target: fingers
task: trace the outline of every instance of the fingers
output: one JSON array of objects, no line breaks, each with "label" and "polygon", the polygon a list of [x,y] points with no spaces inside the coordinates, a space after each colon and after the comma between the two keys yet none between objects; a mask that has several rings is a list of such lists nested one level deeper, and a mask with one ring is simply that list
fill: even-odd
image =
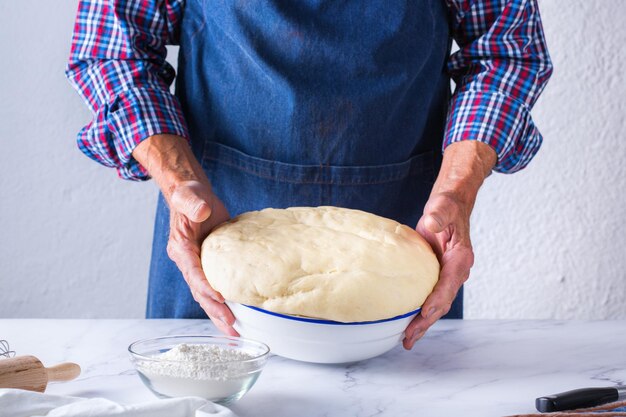
[{"label": "fingers", "polygon": [[184,277],[198,301],[203,300],[211,300],[221,304],[225,302],[222,295],[211,287],[206,278],[200,264],[200,259],[196,251],[187,249],[174,241],[170,240],[167,249],[169,257],[173,260],[181,271]]},{"label": "fingers", "polygon": [[219,330],[226,334],[234,336],[239,336],[232,326],[236,320],[229,308],[224,304],[225,300],[221,294],[211,287],[202,269],[199,254],[199,246],[193,240],[180,236],[182,230],[172,228],[167,248],[168,255],[176,264],[190,288],[193,297],[200,305]]},{"label": "fingers", "polygon": [[220,332],[224,334],[229,336],[238,337],[240,336],[238,332],[230,325],[224,323],[218,319],[213,317],[209,316],[213,324],[217,327]]},{"label": "fingers", "polygon": [[411,322],[405,331],[405,338],[403,342],[404,349],[411,349],[416,341],[420,339],[433,324],[448,312],[460,288],[469,276],[470,269],[473,264],[474,258],[471,247],[463,246],[457,246],[445,253],[439,279],[432,292],[423,304],[421,313]]},{"label": "fingers", "polygon": [[205,295],[200,295],[201,290],[194,289],[190,286],[191,291],[194,298],[206,313],[216,327],[223,333],[232,336],[240,336],[234,329],[233,326],[235,322],[235,318],[229,308],[224,304],[220,303]]},{"label": "fingers", "polygon": [[177,265],[188,285],[194,299],[201,307],[220,331],[230,336],[239,336],[233,327],[235,319],[229,308],[224,304],[225,300],[221,294],[210,286],[202,268],[200,257],[200,247],[202,240],[213,226],[228,219],[228,213],[223,204],[211,194],[210,187],[198,181],[189,180],[179,183],[170,196],[170,235],[167,247],[167,252],[169,256]]},{"label": "fingers", "polygon": [[180,181],[168,192],[164,190],[170,209],[170,234],[167,249],[168,256],[175,262],[187,283],[194,299],[206,313],[219,330],[228,335],[239,336],[233,327],[235,319],[231,311],[225,304],[224,297],[209,284],[201,265],[200,255],[201,243],[211,229],[229,218],[228,212],[222,202],[212,194],[210,186],[206,183],[195,180]]},{"label": "fingers", "polygon": [[198,181],[185,181],[176,186],[170,198],[170,202],[172,211],[178,212],[184,215],[192,222],[199,223],[206,221],[211,214],[210,195],[210,191],[205,184]]},{"label": "fingers", "polygon": [[469,233],[469,219],[475,198],[475,194],[468,196],[463,187],[442,187],[453,191],[445,192],[433,192],[425,206],[423,215],[417,225],[416,229],[431,245],[441,264],[439,279],[431,293],[423,303],[421,312],[407,327],[403,344],[406,349],[411,349],[416,341],[423,336],[434,323],[448,312],[462,284],[468,279],[471,266],[473,265],[474,259]]},{"label": "fingers", "polygon": [[219,330],[227,335],[238,336],[238,334],[232,327],[235,322],[235,318],[230,309],[225,305],[223,296],[212,288],[206,279],[201,268],[195,268],[182,273],[190,288],[193,298],[199,304]]},{"label": "fingers", "polygon": [[235,322],[234,316],[226,304],[220,303],[205,295],[199,295],[199,291],[194,291],[192,288],[192,294],[194,298],[199,304],[216,327],[223,333],[230,336],[240,336],[234,329],[233,326]]},{"label": "fingers", "polygon": [[232,326],[235,322],[234,316],[228,307],[222,302],[216,301],[213,297],[214,294],[220,295],[212,289],[206,280],[203,282],[190,283],[188,281],[193,298],[201,307],[206,313],[216,327],[223,333],[232,336],[239,336]]},{"label": "fingers", "polygon": [[[177,264],[190,288],[193,298],[203,309],[215,325],[221,332],[231,336],[239,336],[232,326],[235,322],[235,318],[230,309],[224,303],[225,301],[222,295],[211,287],[206,278],[202,269],[199,265],[199,259],[195,253],[183,252],[179,252],[178,256],[175,256]],[[196,262],[191,258],[197,258],[198,265],[187,266]]]},{"label": "fingers", "polygon": [[426,229],[433,233],[439,233],[445,230],[458,216],[458,203],[450,196],[446,194],[436,194],[429,199],[424,209],[423,218],[423,222]]},{"label": "fingers", "polygon": [[[445,301],[442,303],[440,299],[439,302],[433,301],[429,306],[425,303],[419,315],[414,318],[405,331],[405,337],[403,341],[403,346],[408,350],[412,349],[416,341],[423,337],[427,330],[438,320],[449,311],[450,307],[452,301],[447,305]],[[434,295],[436,299],[442,297],[433,291],[429,299]],[[457,293],[455,292],[451,299],[453,300]]]},{"label": "fingers", "polygon": [[420,314],[411,321],[405,332],[405,337],[403,340],[403,346],[406,350],[410,350],[414,347],[415,342],[421,338],[434,322],[435,321],[430,321]]}]

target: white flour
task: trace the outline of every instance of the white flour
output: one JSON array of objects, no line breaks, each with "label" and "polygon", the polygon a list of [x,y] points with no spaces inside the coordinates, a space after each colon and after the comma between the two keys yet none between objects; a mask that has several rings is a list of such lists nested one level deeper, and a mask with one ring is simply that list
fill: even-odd
[{"label": "white flour", "polygon": [[168,351],[154,356],[155,361],[145,360],[139,361],[137,365],[139,372],[146,377],[151,388],[161,394],[170,397],[194,395],[217,401],[237,394],[252,385],[260,372],[253,363],[237,362],[255,358],[254,356],[245,352],[210,345],[196,344],[180,344]]}]

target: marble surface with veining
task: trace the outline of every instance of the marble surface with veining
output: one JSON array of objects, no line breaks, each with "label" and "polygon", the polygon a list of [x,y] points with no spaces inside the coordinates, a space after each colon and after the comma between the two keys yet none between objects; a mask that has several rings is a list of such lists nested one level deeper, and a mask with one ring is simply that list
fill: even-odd
[{"label": "marble surface with veining", "polygon": [[[385,416],[477,416],[484,417],[533,412],[536,397],[576,388],[624,384],[626,380],[626,321],[462,321],[439,321],[411,351],[406,351],[399,346],[381,357],[349,365],[320,365],[303,363],[272,356],[257,383],[247,395],[231,407],[239,416],[306,417]],[[129,361],[127,346],[138,339],[178,334],[217,334],[211,322],[198,320],[86,320],[0,319],[0,339],[6,339],[18,355],[36,355],[46,366],[65,361],[74,361],[82,366],[82,375],[75,381],[49,384],[47,393],[87,397],[103,397],[123,403],[133,403],[154,400],[153,394],[144,387]]]}]

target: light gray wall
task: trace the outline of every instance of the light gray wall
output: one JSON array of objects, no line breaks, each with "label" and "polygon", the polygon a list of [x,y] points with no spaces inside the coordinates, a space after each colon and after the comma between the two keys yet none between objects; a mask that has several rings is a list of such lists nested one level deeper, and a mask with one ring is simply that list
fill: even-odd
[{"label": "light gray wall", "polygon": [[563,318],[594,319],[626,317],[626,211],[624,207],[626,187],[626,85],[624,81],[626,30],[622,20],[626,13],[626,1],[593,1],[545,0],[540,3],[548,44],[555,67],[553,78],[532,114],[544,135],[543,148],[527,170],[511,176],[493,175],[482,190],[473,216],[473,228],[476,262],[468,288],[466,316],[473,318]]},{"label": "light gray wall", "polygon": [[[479,197],[473,220],[473,236],[477,262],[467,287],[466,314],[468,318],[626,318],[626,274],[624,190],[625,176],[626,87],[624,81],[626,30],[621,19],[626,13],[626,3],[619,0],[543,0],[541,4],[545,29],[556,69],[551,83],[532,114],[545,136],[544,148],[526,171],[510,176],[496,174],[489,178]],[[113,172],[88,160],[75,148],[75,134],[91,116],[64,78],[63,71],[68,54],[76,1],[0,1],[0,145],[0,317],[139,317],[143,316],[156,190],[152,183],[132,183],[118,180]]]},{"label": "light gray wall", "polygon": [[0,0],[0,49],[2,56],[0,74],[0,193],[0,317],[139,317],[143,316],[156,190],[152,183],[140,184],[118,180],[113,171],[100,166],[82,155],[75,145],[76,132],[90,119],[90,113],[64,77],[77,1]]}]

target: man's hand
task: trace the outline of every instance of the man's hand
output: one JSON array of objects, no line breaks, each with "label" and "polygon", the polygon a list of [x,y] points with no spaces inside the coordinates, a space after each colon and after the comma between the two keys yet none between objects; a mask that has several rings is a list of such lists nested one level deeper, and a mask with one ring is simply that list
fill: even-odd
[{"label": "man's hand", "polygon": [[470,215],[475,202],[478,190],[496,162],[496,152],[488,145],[475,141],[464,141],[449,145],[445,151],[441,170],[416,229],[430,244],[438,257],[441,267],[439,279],[432,292],[424,302],[421,312],[407,327],[403,344],[406,349],[412,349],[415,341],[422,337],[431,325],[448,312],[459,289],[469,276],[470,269],[474,261],[474,256],[470,239]]},{"label": "man's hand", "polygon": [[195,299],[219,329],[229,335],[238,336],[237,332],[232,327],[235,320],[230,310],[224,303],[224,298],[210,286],[201,267],[200,252],[202,242],[213,228],[229,219],[229,213],[219,198],[212,193],[209,181],[184,138],[170,135],[155,135],[141,142],[132,153],[135,159],[145,168],[158,184],[170,208],[170,233],[167,248],[168,255],[176,264],[181,271]]}]

